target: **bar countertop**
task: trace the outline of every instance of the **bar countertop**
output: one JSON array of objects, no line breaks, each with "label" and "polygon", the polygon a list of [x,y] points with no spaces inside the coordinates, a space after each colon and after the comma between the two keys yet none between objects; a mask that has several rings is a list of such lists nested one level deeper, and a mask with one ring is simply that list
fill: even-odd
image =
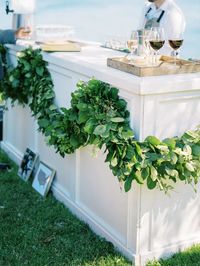
[{"label": "bar countertop", "polygon": [[[193,91],[200,90],[200,73],[193,73],[172,75],[168,75],[148,77],[139,77],[111,68],[107,66],[107,58],[109,57],[124,56],[124,53],[100,47],[99,45],[87,44],[82,47],[81,52],[55,52],[51,53],[43,52],[43,58],[49,63],[62,68],[74,71],[74,72],[83,74],[87,77],[94,77],[101,80],[109,83],[117,87],[129,92],[140,95],[160,94],[173,92],[174,91],[182,91],[180,92],[195,90]],[[12,45],[8,44],[6,48],[9,48],[9,53],[15,53],[19,51],[24,49],[26,47],[19,45]]]}]

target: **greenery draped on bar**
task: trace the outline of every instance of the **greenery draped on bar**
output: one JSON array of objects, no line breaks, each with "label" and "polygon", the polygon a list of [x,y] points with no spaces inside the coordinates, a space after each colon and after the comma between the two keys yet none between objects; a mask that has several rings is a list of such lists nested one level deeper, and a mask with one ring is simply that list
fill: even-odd
[{"label": "greenery draped on bar", "polygon": [[1,82],[0,89],[3,99],[11,99],[12,103],[17,102],[23,105],[28,105],[38,122],[39,129],[46,137],[49,144],[54,146],[56,150],[63,157],[67,154],[73,153],[78,148],[89,145],[95,145],[99,148],[105,148],[106,155],[106,159],[112,172],[124,186],[125,191],[129,191],[134,180],[140,185],[147,184],[148,189],[153,189],[157,187],[166,192],[173,188],[173,184],[180,180],[195,187],[198,182],[198,178],[200,174],[200,130],[188,131],[180,137],[168,138],[162,141],[153,136],[149,136],[142,142],[137,141],[131,128],[129,122],[129,112],[127,109],[127,104],[123,99],[119,98],[118,89],[111,86],[101,81],[93,79],[86,82],[79,82],[77,85],[77,90],[72,93],[71,98],[71,107],[68,109],[64,108],[58,108],[54,103],[55,96],[51,76],[47,68],[47,63],[43,59],[40,50],[35,50],[30,48],[18,53],[18,63],[15,68],[11,69],[4,63],[5,73],[4,78]]}]

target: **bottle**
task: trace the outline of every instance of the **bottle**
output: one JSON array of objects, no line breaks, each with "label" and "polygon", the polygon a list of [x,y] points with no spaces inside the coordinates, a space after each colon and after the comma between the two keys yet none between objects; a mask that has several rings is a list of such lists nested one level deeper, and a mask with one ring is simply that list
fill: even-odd
[{"label": "bottle", "polygon": [[144,56],[144,30],[140,29],[142,30],[138,30],[138,42],[137,55],[140,56]]}]

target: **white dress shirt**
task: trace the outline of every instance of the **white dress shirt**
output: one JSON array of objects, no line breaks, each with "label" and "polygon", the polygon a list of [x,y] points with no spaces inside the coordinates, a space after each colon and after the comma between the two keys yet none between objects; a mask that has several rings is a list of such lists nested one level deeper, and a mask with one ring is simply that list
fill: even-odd
[{"label": "white dress shirt", "polygon": [[[148,2],[143,10],[141,19],[139,25],[139,29],[145,28],[147,21],[153,18],[159,18],[162,12],[164,11],[164,13],[160,21],[159,22],[159,27],[160,27],[164,28],[165,36],[165,40],[180,38],[179,37],[181,33],[182,35],[185,30],[185,20],[183,12],[181,10],[174,1],[175,0],[165,0],[165,2],[158,8],[156,7],[154,3],[152,3]],[[170,50],[166,40],[165,47],[161,49],[161,53],[169,54]]]}]

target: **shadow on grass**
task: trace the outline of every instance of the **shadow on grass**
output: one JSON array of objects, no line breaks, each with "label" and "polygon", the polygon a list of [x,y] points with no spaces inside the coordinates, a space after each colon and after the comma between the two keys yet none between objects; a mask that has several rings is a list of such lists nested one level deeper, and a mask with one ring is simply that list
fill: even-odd
[{"label": "shadow on grass", "polygon": [[50,265],[63,266],[61,265],[78,266],[87,266],[91,265],[100,266],[109,265],[107,266],[118,265],[132,265],[127,260],[116,251],[111,243],[107,242],[94,234],[87,225],[77,219],[67,210],[65,206],[55,200],[51,193],[45,199],[32,189],[30,180],[27,184],[17,176],[17,166],[12,162],[8,158],[2,151],[0,154],[0,162],[9,162],[12,167],[12,171],[0,171],[0,265],[8,266],[23,265],[39,266]]}]

